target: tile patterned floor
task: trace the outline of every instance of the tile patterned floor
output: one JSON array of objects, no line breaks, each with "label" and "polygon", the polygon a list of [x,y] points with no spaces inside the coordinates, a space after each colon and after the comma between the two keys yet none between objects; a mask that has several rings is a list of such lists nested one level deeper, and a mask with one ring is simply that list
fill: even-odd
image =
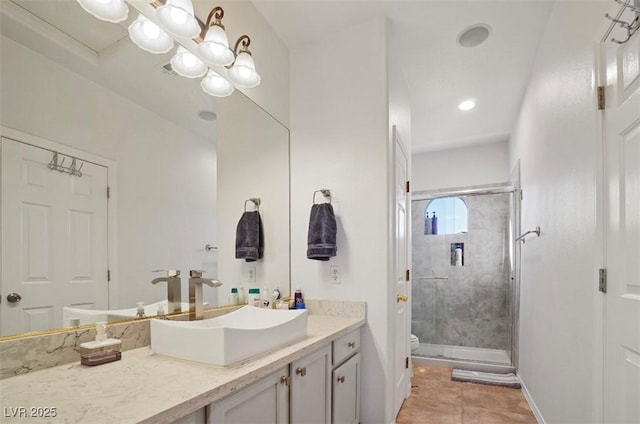
[{"label": "tile patterned floor", "polygon": [[538,424],[527,403],[521,391],[509,388],[451,381],[451,368],[436,367],[421,365],[414,365],[414,373],[411,396],[405,400],[396,420],[396,424],[522,424]]}]

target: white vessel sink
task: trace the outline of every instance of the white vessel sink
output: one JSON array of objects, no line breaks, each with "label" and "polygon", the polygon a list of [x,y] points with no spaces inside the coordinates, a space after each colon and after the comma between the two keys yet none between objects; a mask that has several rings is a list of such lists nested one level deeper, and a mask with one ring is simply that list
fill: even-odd
[{"label": "white vessel sink", "polygon": [[176,321],[155,319],[151,320],[151,348],[154,353],[215,365],[226,366],[258,354],[282,347],[307,336],[307,310],[280,310],[264,309],[251,306],[245,306],[237,310],[219,317],[197,321]]},{"label": "white vessel sink", "polygon": [[[78,318],[81,324],[86,324],[100,322],[106,322],[131,319],[137,317],[137,307],[124,309],[108,310],[98,310],[67,307],[63,307],[63,326],[71,326],[70,320]],[[164,300],[143,306],[144,310],[145,316],[150,317],[156,316],[159,305],[163,305],[166,314],[168,311],[168,301]],[[182,312],[189,312],[189,303],[183,301],[181,304]]]}]

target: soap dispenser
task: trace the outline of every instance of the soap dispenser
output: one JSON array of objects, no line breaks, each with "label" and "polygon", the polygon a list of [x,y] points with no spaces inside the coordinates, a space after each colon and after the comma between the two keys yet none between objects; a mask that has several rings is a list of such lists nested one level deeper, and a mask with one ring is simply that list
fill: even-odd
[{"label": "soap dispenser", "polygon": [[106,331],[106,322],[96,322],[96,334],[95,341],[82,343],[80,346],[81,364],[89,366],[93,366],[116,361],[121,359],[121,341],[117,339],[107,338]]}]

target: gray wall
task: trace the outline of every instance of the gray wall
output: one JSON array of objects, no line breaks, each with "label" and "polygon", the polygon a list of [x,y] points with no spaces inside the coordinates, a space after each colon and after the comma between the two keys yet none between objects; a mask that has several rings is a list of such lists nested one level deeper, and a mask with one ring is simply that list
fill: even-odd
[{"label": "gray wall", "polygon": [[[508,296],[510,284],[509,229],[509,194],[462,196],[468,208],[468,234],[424,235],[424,210],[429,200],[412,201],[412,266],[413,270],[412,301],[412,333],[418,336],[421,343],[426,343],[489,348],[509,350],[510,344],[510,321]],[[451,243],[464,243],[464,266],[456,267],[451,265]],[[419,278],[427,276],[448,276],[448,280],[428,280]]]}]

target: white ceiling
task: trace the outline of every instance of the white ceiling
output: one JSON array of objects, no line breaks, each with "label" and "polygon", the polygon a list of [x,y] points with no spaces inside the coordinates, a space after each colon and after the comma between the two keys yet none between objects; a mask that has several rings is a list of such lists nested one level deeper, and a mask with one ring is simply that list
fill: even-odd
[{"label": "white ceiling", "polygon": [[[413,152],[431,151],[506,140],[513,129],[528,79],[539,40],[543,32],[552,7],[553,1],[486,1],[478,0],[456,1],[337,1],[253,0],[254,4],[290,49],[294,51],[319,40],[328,33],[380,16],[388,16],[398,45],[402,46],[403,71],[411,96],[413,138]],[[478,47],[468,48],[459,46],[456,41],[460,32],[477,23],[489,24],[493,30],[489,39]],[[477,98],[477,107],[471,111],[461,113],[456,106],[466,98]]]},{"label": "white ceiling", "polygon": [[131,9],[127,20],[118,24],[100,21],[83,10],[76,0],[0,0],[2,13],[0,23],[0,30],[2,34],[38,52],[68,68],[190,131],[213,141],[215,137],[215,122],[201,120],[197,115],[200,110],[216,111],[216,99],[203,92],[199,84],[199,79],[186,79],[166,71],[161,67],[169,62],[174,51],[160,55],[154,55],[143,51],[130,41],[127,30],[128,26],[138,15]]},{"label": "white ceiling", "polygon": [[[253,3],[292,52],[321,39],[328,33],[380,16],[388,17],[396,38],[394,45],[402,46],[403,71],[411,96],[414,153],[506,140],[514,127],[538,43],[554,2],[545,0],[523,1],[514,0],[492,1],[474,0],[412,1],[392,0],[386,1],[254,0]],[[80,45],[76,50],[42,35],[37,25],[2,14],[1,29],[3,34],[28,46],[197,134],[212,139],[216,124],[197,118],[198,110],[216,110],[216,99],[202,93],[198,81],[175,77],[162,70],[161,66],[169,62],[172,54],[152,55],[140,50],[129,40],[126,27],[137,16],[132,9],[126,22],[114,24],[99,21],[83,11],[75,0],[1,0],[4,6],[9,2],[36,17],[35,21],[52,27]],[[484,44],[474,48],[463,48],[455,42],[462,30],[476,23],[490,24],[493,33]],[[477,107],[471,111],[460,112],[456,104],[467,98],[477,98]],[[195,0],[197,8],[215,4],[215,0]],[[76,54],[83,49],[88,52],[85,56]]]}]

